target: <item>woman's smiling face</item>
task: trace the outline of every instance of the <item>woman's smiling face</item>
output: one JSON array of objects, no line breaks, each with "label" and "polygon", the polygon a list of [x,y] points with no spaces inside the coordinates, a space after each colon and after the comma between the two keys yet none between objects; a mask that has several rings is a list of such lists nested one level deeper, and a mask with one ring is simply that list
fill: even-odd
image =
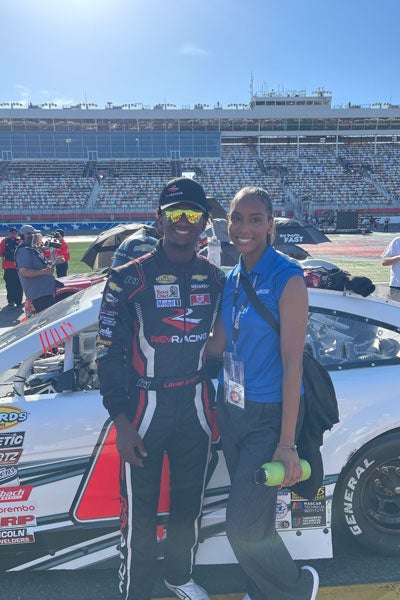
[{"label": "woman's smiling face", "polygon": [[272,234],[274,221],[271,212],[263,199],[255,194],[242,194],[238,193],[235,197],[231,204],[228,228],[229,234],[232,241],[245,260],[246,266],[254,266],[265,250],[267,243],[267,235]]}]

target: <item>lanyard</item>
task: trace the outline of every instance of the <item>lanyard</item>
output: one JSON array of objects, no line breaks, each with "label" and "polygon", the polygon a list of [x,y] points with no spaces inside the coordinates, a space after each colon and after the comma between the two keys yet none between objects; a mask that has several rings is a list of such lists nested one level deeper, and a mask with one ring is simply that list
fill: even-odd
[{"label": "lanyard", "polygon": [[[236,278],[236,283],[233,295],[232,318],[232,344],[235,352],[236,345],[238,340],[240,327],[240,320],[247,305],[248,305],[249,300],[247,296],[237,312],[237,308],[239,292],[240,272],[239,272]],[[258,275],[257,273],[252,284],[253,288],[255,288],[257,283]]]}]

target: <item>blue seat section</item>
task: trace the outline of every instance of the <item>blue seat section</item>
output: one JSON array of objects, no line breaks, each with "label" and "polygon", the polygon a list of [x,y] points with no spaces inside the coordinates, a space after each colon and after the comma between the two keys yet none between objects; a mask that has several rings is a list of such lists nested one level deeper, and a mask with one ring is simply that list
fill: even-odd
[{"label": "blue seat section", "polygon": [[91,160],[106,159],[126,159],[130,158],[153,159],[161,158],[176,159],[201,157],[216,158],[220,157],[220,132],[190,131],[176,132],[154,131],[143,132],[133,131],[39,131],[0,131],[0,146],[3,156],[7,158],[7,153],[14,159],[87,159]]}]

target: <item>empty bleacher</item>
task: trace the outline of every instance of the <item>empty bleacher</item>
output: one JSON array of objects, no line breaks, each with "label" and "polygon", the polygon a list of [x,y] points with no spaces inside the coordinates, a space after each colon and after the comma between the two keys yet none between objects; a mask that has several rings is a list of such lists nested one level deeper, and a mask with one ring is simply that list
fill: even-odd
[{"label": "empty bleacher", "polygon": [[125,213],[154,214],[160,190],[165,182],[176,174],[177,166],[183,172],[194,172],[198,181],[203,185],[208,195],[217,198],[226,209],[234,195],[241,187],[249,185],[264,187],[270,192],[276,212],[290,214],[295,206],[302,208],[305,204],[314,211],[329,209],[361,209],[376,210],[400,207],[400,147],[396,144],[353,143],[349,141],[338,146],[319,143],[297,144],[267,143],[260,146],[248,143],[222,143],[220,158],[193,158],[177,160],[162,159],[158,160],[137,159],[88,161],[58,160],[30,160],[0,161],[0,202],[2,215],[49,213],[61,215],[65,213],[118,214]]}]

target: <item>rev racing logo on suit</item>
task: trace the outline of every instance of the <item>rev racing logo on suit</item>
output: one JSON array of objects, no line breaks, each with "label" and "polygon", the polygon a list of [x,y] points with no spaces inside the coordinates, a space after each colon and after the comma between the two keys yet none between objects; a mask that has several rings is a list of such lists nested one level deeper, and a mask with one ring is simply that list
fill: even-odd
[{"label": "rev racing logo on suit", "polygon": [[28,413],[20,408],[12,406],[5,406],[0,409],[0,430],[10,428],[23,422],[28,418]]},{"label": "rev racing logo on suit", "polygon": [[185,332],[189,332],[196,327],[201,321],[201,319],[196,319],[189,317],[193,313],[193,309],[187,308],[189,309],[181,309],[176,312],[175,315],[163,318],[162,321]]}]

